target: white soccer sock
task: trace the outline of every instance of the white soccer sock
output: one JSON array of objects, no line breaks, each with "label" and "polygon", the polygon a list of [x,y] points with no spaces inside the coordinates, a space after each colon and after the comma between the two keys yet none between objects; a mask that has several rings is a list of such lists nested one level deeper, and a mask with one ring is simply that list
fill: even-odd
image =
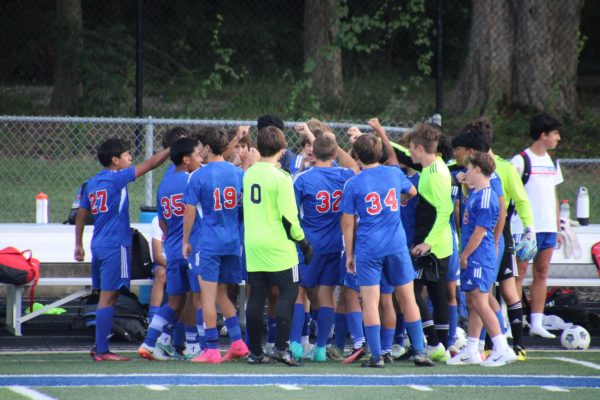
[{"label": "white soccer sock", "polygon": [[467,340],[467,352],[473,354],[475,354],[479,352],[479,338],[468,337]]},{"label": "white soccer sock", "polygon": [[490,339],[493,341],[494,351],[497,352],[501,352],[505,350],[508,346],[507,340],[505,336],[501,334],[500,334]]},{"label": "white soccer sock", "polygon": [[543,328],[542,321],[543,323],[543,313],[531,313],[531,326],[534,328]]}]

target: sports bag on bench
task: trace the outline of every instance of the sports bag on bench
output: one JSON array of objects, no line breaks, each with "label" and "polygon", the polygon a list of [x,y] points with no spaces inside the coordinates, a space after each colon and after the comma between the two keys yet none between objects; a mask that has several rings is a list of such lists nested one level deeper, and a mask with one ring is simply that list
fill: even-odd
[{"label": "sports bag on bench", "polygon": [[34,289],[38,282],[40,275],[40,261],[32,257],[31,250],[20,251],[13,247],[6,247],[0,251],[0,282],[11,284],[17,286],[21,286],[33,281],[30,291],[30,311],[33,304],[34,296]]}]

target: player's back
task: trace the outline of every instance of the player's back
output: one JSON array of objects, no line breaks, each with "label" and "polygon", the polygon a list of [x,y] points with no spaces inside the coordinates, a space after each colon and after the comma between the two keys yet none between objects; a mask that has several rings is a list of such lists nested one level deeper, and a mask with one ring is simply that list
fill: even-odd
[{"label": "player's back", "polygon": [[239,255],[240,249],[239,224],[240,202],[242,195],[242,184],[243,170],[225,161],[210,163],[196,171],[191,175],[186,193],[184,197],[186,203],[196,204],[197,210],[196,223],[198,227],[196,234],[192,236],[191,241],[195,249],[210,255]]},{"label": "player's back", "polygon": [[131,238],[127,184],[135,180],[135,168],[133,167],[117,171],[105,169],[100,172],[90,179],[86,187],[80,206],[91,211],[94,219],[94,231],[91,244],[92,248],[102,247],[131,246]]},{"label": "player's back", "polygon": [[244,213],[244,242],[246,254],[247,268],[249,272],[259,271],[268,271],[273,272],[287,269],[294,265],[298,264],[298,260],[295,243],[288,238],[305,234],[295,231],[294,223],[290,226],[289,237],[284,224],[284,217],[281,210],[293,208],[297,216],[291,177],[288,173],[270,163],[258,162],[248,169],[243,177],[244,191],[243,205]]},{"label": "player's back", "polygon": [[316,254],[323,254],[341,251],[343,246],[340,223],[341,217],[341,202],[344,186],[347,180],[354,176],[354,172],[350,169],[337,167],[314,167],[297,175],[294,181],[294,190],[301,217],[301,225]]},{"label": "player's back", "polygon": [[[343,207],[343,212],[347,214],[349,210],[355,210],[358,220],[358,225],[356,233],[356,256],[361,259],[381,257],[406,250],[406,240],[400,214],[400,194],[409,192],[412,185],[400,169],[393,167],[379,166],[372,168],[366,169],[348,181],[344,190]],[[346,202],[353,202],[352,207]]]},{"label": "player's back", "polygon": [[[405,230],[407,244],[410,249],[413,243],[415,231],[416,221],[416,210],[418,197],[416,196],[406,201],[401,203],[401,218],[404,230]],[[406,178],[414,185],[412,186],[418,187],[419,178],[420,174],[416,173]]]},{"label": "player's back", "polygon": [[159,186],[157,193],[157,209],[160,220],[165,220],[167,227],[167,234],[164,241],[165,252],[167,260],[171,261],[183,258],[182,251],[183,225],[183,218],[185,211],[185,205],[183,198],[186,189],[188,185],[190,174],[183,171],[180,172],[172,171],[165,174]]}]

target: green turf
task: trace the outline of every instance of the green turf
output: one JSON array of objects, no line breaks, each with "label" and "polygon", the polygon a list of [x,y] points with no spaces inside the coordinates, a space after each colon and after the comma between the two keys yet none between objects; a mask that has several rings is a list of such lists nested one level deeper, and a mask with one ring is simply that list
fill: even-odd
[{"label": "green turf", "polygon": [[[156,391],[143,387],[137,386],[128,388],[118,387],[89,387],[85,388],[51,387],[44,387],[36,388],[39,392],[60,400],[74,400],[87,399],[118,400],[134,398],[148,400],[163,400],[167,398],[180,400],[193,399],[246,400],[280,399],[291,400],[326,400],[342,398],[346,400],[365,399],[398,400],[396,399],[429,400],[442,397],[446,400],[485,399],[495,400],[511,398],[518,399],[526,399],[563,400],[567,398],[575,398],[579,400],[597,400],[600,395],[600,389],[569,389],[569,393],[561,392],[551,392],[541,388],[525,387],[521,388],[475,387],[432,387],[433,391],[422,392],[406,387],[312,387],[300,386],[298,390],[288,390],[275,386],[251,387],[178,387],[168,386],[168,391]],[[0,388],[0,397],[4,400],[21,400],[25,398],[4,388]]]},{"label": "green turf", "polygon": [[600,370],[550,359],[552,357],[565,357],[600,364],[600,352],[591,351],[585,352],[560,351],[556,352],[541,352],[529,351],[527,362],[508,365],[501,368],[483,368],[477,365],[455,367],[439,364],[433,368],[417,368],[412,363],[400,362],[389,365],[382,369],[365,369],[355,365],[346,366],[332,360],[322,364],[317,364],[307,361],[303,368],[290,368],[279,364],[250,367],[243,361],[212,365],[196,364],[175,361],[167,362],[152,362],[142,359],[131,353],[122,353],[133,358],[130,363],[92,363],[87,354],[75,353],[43,354],[30,354],[22,355],[18,354],[0,355],[0,370],[5,374],[50,374],[58,372],[65,374],[91,374],[172,373],[259,374],[338,374],[375,375],[386,374],[390,375],[407,374],[487,374],[544,375],[574,375],[589,376],[600,375]]}]

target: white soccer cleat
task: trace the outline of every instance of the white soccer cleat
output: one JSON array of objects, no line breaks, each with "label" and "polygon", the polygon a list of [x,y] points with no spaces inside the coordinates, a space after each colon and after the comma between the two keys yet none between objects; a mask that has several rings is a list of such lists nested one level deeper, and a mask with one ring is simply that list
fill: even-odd
[{"label": "white soccer cleat", "polygon": [[552,334],[542,327],[531,327],[529,333],[530,336],[538,336],[549,339],[555,339],[557,335]]},{"label": "white soccer cleat", "polygon": [[451,358],[445,361],[447,365],[462,365],[477,364],[481,364],[483,361],[479,352],[473,353],[469,352],[465,349],[463,351]]},{"label": "white soccer cleat", "polygon": [[499,352],[495,351],[489,356],[488,356],[486,360],[480,363],[481,366],[488,367],[494,367],[506,365],[517,361],[518,358],[514,351],[510,347],[506,347],[503,351]]}]

